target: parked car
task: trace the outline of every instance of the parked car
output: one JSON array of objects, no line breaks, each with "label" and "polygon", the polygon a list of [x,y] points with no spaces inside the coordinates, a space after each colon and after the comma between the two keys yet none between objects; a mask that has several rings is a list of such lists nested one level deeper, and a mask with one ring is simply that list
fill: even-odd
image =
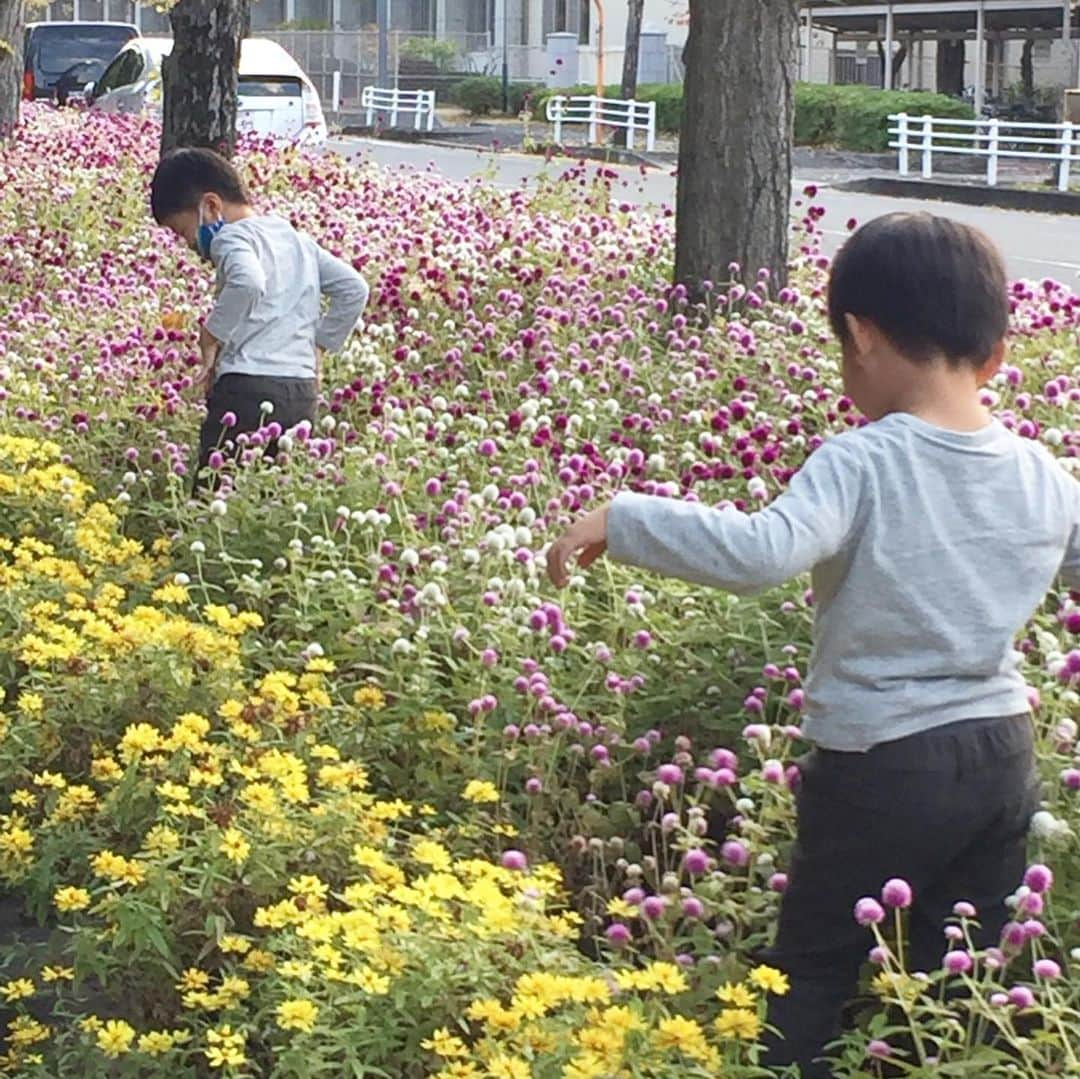
[{"label": "parked car", "polygon": [[[274,137],[282,141],[319,145],[327,139],[327,127],[317,91],[294,59],[278,43],[265,39],[246,39],[242,42],[239,75],[239,101],[237,128],[240,133]],[[159,37],[140,37],[129,42],[117,55],[93,86],[85,89],[90,107],[116,113],[147,113],[160,116],[163,96],[161,66],[163,60],[172,50],[172,39]]]},{"label": "parked car", "polygon": [[25,27],[23,93],[25,99],[51,99],[65,105],[73,93],[78,94],[88,81],[95,81],[124,45],[140,34],[136,26],[126,23],[94,22],[78,22],[30,23]]}]

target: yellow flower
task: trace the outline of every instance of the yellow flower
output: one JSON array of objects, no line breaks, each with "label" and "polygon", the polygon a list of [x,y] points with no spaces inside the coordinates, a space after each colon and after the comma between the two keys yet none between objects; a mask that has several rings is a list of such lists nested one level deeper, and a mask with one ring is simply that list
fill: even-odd
[{"label": "yellow flower", "polygon": [[66,886],[58,889],[54,894],[54,904],[59,912],[64,913],[83,910],[89,906],[91,901],[90,892],[80,887]]},{"label": "yellow flower", "polygon": [[724,1010],[715,1021],[715,1027],[720,1038],[737,1039],[747,1041],[756,1041],[760,1035],[762,1026],[761,1021],[756,1013],[747,1009],[735,1008]]},{"label": "yellow flower", "polygon": [[138,1051],[150,1056],[157,1056],[168,1052],[175,1046],[175,1039],[173,1035],[166,1031],[149,1032],[140,1036],[137,1043]]},{"label": "yellow flower", "polygon": [[70,981],[74,979],[74,972],[73,968],[45,966],[42,970],[41,975],[43,981],[47,983],[51,983],[59,981]]},{"label": "yellow flower", "polygon": [[447,850],[439,843],[429,840],[420,840],[415,843],[413,850],[414,858],[438,871],[448,871],[452,865],[452,860]]},{"label": "yellow flower", "polygon": [[208,1064],[213,1068],[236,1067],[242,1066],[247,1062],[244,1053],[245,1036],[237,1032],[233,1032],[230,1025],[225,1025],[217,1030],[208,1030],[207,1035],[208,1048],[205,1052]]},{"label": "yellow flower", "polygon": [[178,992],[187,992],[195,990],[203,990],[207,988],[211,979],[208,973],[197,968],[188,968],[181,976],[175,987]]},{"label": "yellow flower", "polygon": [[710,1054],[704,1031],[697,1022],[684,1016],[674,1016],[662,1019],[658,1024],[655,1041],[659,1049],[669,1051],[678,1051],[693,1058],[704,1059]]},{"label": "yellow flower", "polygon": [[22,692],[16,702],[17,709],[25,715],[38,715],[44,710],[44,700],[39,694],[31,692]]},{"label": "yellow flower", "polygon": [[220,939],[219,943],[219,947],[222,952],[226,954],[237,954],[244,955],[248,953],[252,946],[250,941],[240,936],[231,934],[227,934]]},{"label": "yellow flower", "polygon": [[228,828],[222,835],[220,843],[220,851],[228,859],[238,865],[242,865],[248,858],[250,854],[250,845],[241,832],[235,828]]},{"label": "yellow flower", "polygon": [[129,1024],[122,1020],[108,1020],[98,1032],[96,1040],[99,1048],[110,1058],[116,1058],[128,1052],[135,1038],[135,1032]]},{"label": "yellow flower", "polygon": [[748,976],[750,981],[759,988],[774,995],[783,996],[789,992],[790,986],[787,975],[774,968],[767,966],[759,966],[750,971]]},{"label": "yellow flower", "polygon": [[353,702],[360,708],[373,712],[381,711],[385,706],[385,697],[383,693],[377,686],[367,685],[358,689],[353,696]]},{"label": "yellow flower", "polygon": [[622,971],[615,972],[616,982],[620,988],[642,991],[656,991],[671,995],[675,995],[684,992],[689,988],[684,973],[676,964],[657,960],[642,970]]},{"label": "yellow flower", "polygon": [[756,996],[744,986],[731,983],[727,983],[717,989],[716,996],[723,1003],[739,1008],[753,1008],[756,1004]]},{"label": "yellow flower", "polygon": [[9,981],[0,987],[0,993],[8,1003],[32,997],[36,991],[33,981],[26,978],[20,978]]},{"label": "yellow flower", "polygon": [[285,1001],[277,1007],[277,1023],[280,1028],[288,1030],[297,1030],[309,1034],[313,1029],[320,1009],[311,1001],[297,999]]},{"label": "yellow flower", "polygon": [[532,1072],[528,1064],[523,1060],[500,1054],[489,1061],[487,1065],[487,1075],[492,1079],[531,1079]]},{"label": "yellow flower", "polygon": [[463,798],[468,801],[476,803],[494,803],[499,801],[499,794],[497,789],[490,781],[470,780],[463,791]]},{"label": "yellow flower", "polygon": [[421,1042],[421,1046],[441,1057],[448,1058],[463,1057],[468,1055],[468,1051],[461,1039],[451,1034],[444,1026],[436,1030],[430,1038]]},{"label": "yellow flower", "polygon": [[634,918],[638,916],[639,908],[627,902],[620,897],[615,897],[609,901],[606,908],[606,912],[613,917],[624,919]]},{"label": "yellow flower", "polygon": [[182,604],[189,601],[189,592],[185,586],[170,582],[156,589],[152,594],[152,598],[157,602],[165,604]]},{"label": "yellow flower", "polygon": [[50,1033],[50,1028],[28,1016],[19,1016],[8,1022],[8,1040],[14,1049],[24,1048],[48,1038]]}]

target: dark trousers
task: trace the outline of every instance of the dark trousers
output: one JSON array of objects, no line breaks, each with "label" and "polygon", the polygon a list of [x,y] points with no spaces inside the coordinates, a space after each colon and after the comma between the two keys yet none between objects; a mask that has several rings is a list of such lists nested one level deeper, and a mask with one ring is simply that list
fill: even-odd
[{"label": "dark trousers", "polygon": [[769,1040],[766,1064],[775,1068],[798,1063],[803,1079],[827,1079],[832,1073],[818,1058],[826,1044],[840,1034],[841,1010],[856,992],[860,968],[874,942],[870,931],[854,922],[853,907],[862,896],[879,898],[884,881],[898,876],[910,882],[916,899],[908,915],[908,970],[937,970],[948,947],[942,930],[955,902],[965,900],[975,905],[982,928],[974,934],[977,948],[996,944],[1008,915],[1003,901],[1023,882],[1028,825],[1039,802],[1031,720],[1027,715],[954,723],[854,754],[814,749],[802,762],[802,780],[797,796],[798,831],[775,946],[761,958],[789,974],[791,992],[771,999],[768,1020],[781,1034]]},{"label": "dark trousers", "polygon": [[[195,481],[196,489],[212,452],[220,448],[225,452],[224,443],[231,440],[233,447],[227,455],[238,456],[239,448],[235,446],[236,437],[242,433],[252,433],[274,421],[285,431],[306,419],[314,423],[316,416],[318,391],[315,379],[278,378],[239,374],[225,374],[214,383],[207,401],[207,415],[200,430],[198,465]],[[229,411],[235,415],[236,423],[228,428],[223,425],[222,419]],[[263,455],[273,457],[277,448],[275,442],[263,447]],[[274,409],[266,415],[261,407],[264,402],[270,402]]]}]

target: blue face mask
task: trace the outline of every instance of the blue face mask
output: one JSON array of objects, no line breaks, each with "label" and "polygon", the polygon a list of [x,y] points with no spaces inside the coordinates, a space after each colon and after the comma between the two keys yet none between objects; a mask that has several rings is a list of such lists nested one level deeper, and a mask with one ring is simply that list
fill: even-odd
[{"label": "blue face mask", "polygon": [[213,239],[225,224],[224,218],[220,216],[217,221],[209,223],[205,222],[203,209],[200,204],[198,212],[199,216],[199,222],[196,237],[196,244],[198,252],[203,258],[210,260],[210,250]]}]

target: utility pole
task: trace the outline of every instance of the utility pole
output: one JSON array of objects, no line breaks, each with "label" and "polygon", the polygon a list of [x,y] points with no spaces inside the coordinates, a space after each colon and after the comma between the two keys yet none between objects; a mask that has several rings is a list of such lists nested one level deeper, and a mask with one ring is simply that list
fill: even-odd
[{"label": "utility pole", "polygon": [[502,107],[504,115],[509,115],[510,109],[510,95],[508,49],[509,7],[510,0],[502,0],[502,16],[503,20],[502,33]]}]

